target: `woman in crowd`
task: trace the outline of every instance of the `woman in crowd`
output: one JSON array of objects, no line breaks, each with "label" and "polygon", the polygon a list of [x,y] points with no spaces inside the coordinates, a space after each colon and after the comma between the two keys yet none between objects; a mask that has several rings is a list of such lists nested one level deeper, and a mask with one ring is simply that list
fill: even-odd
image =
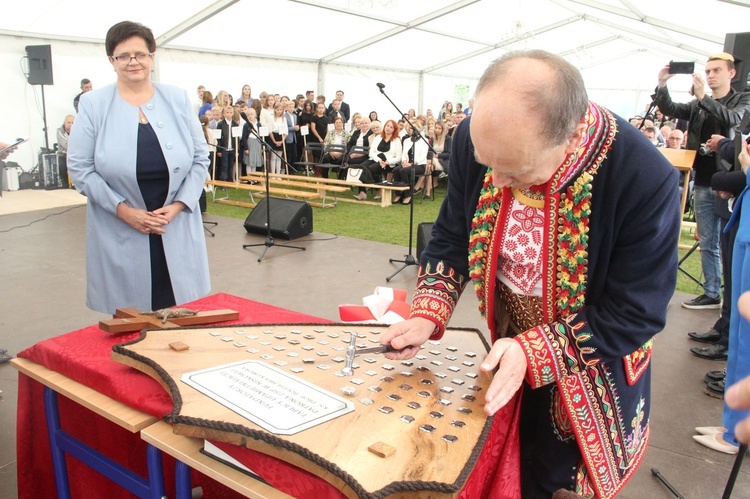
[{"label": "woman in crowd", "polygon": [[65,188],[69,188],[67,162],[67,151],[70,131],[71,131],[75,118],[73,115],[67,115],[61,127],[57,129],[57,150],[59,161],[59,174],[62,185]]},{"label": "woman in crowd", "polygon": [[435,122],[433,135],[431,136],[429,141],[436,154],[429,160],[426,168],[424,180],[425,186],[425,198],[429,199],[431,195],[433,186],[433,177],[431,174],[435,171],[447,174],[449,166],[449,161],[452,142],[452,137],[446,134],[445,125],[441,122]]},{"label": "woman in crowd", "polygon": [[453,104],[449,101],[445,101],[438,115],[438,119],[444,121],[448,120],[452,114],[453,110]]},{"label": "woman in crowd", "polygon": [[[400,162],[402,154],[402,145],[397,133],[397,124],[392,120],[388,120],[382,128],[380,122],[372,122],[370,126],[372,133],[370,141],[369,156],[369,160],[362,163],[363,172],[360,178],[363,183],[370,184],[381,182],[383,180],[383,176],[392,171],[395,166]],[[358,197],[361,201],[367,198],[361,194],[365,192],[361,187]]]},{"label": "woman in crowd", "polygon": [[203,94],[203,103],[199,110],[199,116],[203,116],[207,114],[213,107],[213,96],[209,90],[205,90]]},{"label": "woman in crowd", "polygon": [[231,103],[228,92],[224,91],[225,90],[221,90],[217,93],[216,100],[216,104],[221,107],[223,108],[231,105]]},{"label": "woman in crowd", "polygon": [[[308,134],[302,137],[302,142],[305,144],[310,141],[313,136],[312,128],[311,124],[315,115],[315,107],[311,100],[304,100],[299,117],[298,123],[300,127],[307,126],[308,128]],[[308,152],[305,152],[305,157],[303,157],[301,161],[308,162],[313,162],[314,160]]]},{"label": "woman in crowd", "polygon": [[377,121],[378,121],[378,115],[376,111],[371,111],[368,116],[370,120],[371,123]]},{"label": "woman in crowd", "polygon": [[[280,174],[282,166],[282,153],[288,129],[286,119],[284,116],[284,105],[280,102],[276,102],[273,107],[273,121],[269,131],[268,142],[274,151],[278,151],[279,154],[269,153],[270,174]],[[274,98],[270,96],[268,98]]]},{"label": "woman in crowd", "polygon": [[407,123],[406,126],[408,133],[404,140],[401,160],[401,164],[393,169],[393,179],[394,183],[402,183],[407,185],[409,189],[399,196],[395,197],[393,201],[395,203],[402,202],[402,204],[408,204],[412,201],[415,178],[423,176],[426,168],[428,150],[428,144],[420,136],[422,125],[419,119],[413,122],[414,128]]},{"label": "woman in crowd", "polygon": [[[317,103],[316,112],[311,121],[310,128],[310,133],[308,136],[308,142],[323,144],[324,140],[328,131],[328,125],[331,123],[326,115],[326,107],[324,103]],[[320,176],[322,176],[322,171],[320,168],[316,168],[316,173]],[[317,157],[312,160],[318,162],[321,157]]]},{"label": "woman in crowd", "polygon": [[360,147],[369,148],[369,140],[372,134],[370,127],[370,120],[366,117],[361,117],[359,120],[359,128],[352,133],[347,144],[347,151],[349,151],[348,164],[353,165],[359,165],[368,159],[368,154],[364,153],[351,152],[353,147]]},{"label": "woman in crowd", "polygon": [[[263,166],[262,155],[262,146],[256,135],[258,132],[259,125],[256,113],[251,106],[247,111],[249,123],[245,122],[243,129],[242,141],[243,149],[243,161],[246,167],[246,172],[256,172],[258,167]],[[256,134],[250,133],[252,129]]]},{"label": "woman in crowd", "polygon": [[362,117],[361,113],[356,112],[351,116],[350,121],[350,133],[353,133],[359,129],[360,123]]},{"label": "woman in crowd", "polygon": [[245,84],[242,88],[240,96],[236,102],[245,102],[249,106],[251,106],[254,99],[251,96],[251,88],[249,84]]},{"label": "woman in crowd", "polygon": [[107,33],[105,43],[107,56],[116,73],[116,83],[88,92],[81,98],[76,123],[71,132],[68,151],[68,166],[76,188],[87,197],[87,306],[102,313],[113,314],[116,308],[130,307],[142,310],[156,310],[195,300],[207,294],[210,288],[208,262],[199,201],[208,170],[208,150],[201,126],[195,116],[190,98],[185,90],[150,81],[157,46],[152,31],[141,24],[125,21],[112,26]]},{"label": "woman in crowd", "polygon": [[[338,115],[333,121],[334,128],[327,133],[324,140],[324,151],[325,153],[321,162],[322,164],[341,165],[346,153],[346,146],[350,138],[350,134],[344,128],[344,119]],[[344,150],[331,150],[332,146],[342,146]]]},{"label": "woman in crowd", "polygon": [[274,117],[274,112],[275,98],[271,93],[265,97],[264,104],[260,114],[259,119],[261,126],[267,127],[270,133],[273,127]]},{"label": "woman in crowd", "polygon": [[210,177],[215,180],[215,153],[217,141],[212,131],[209,127],[209,120],[207,114],[199,117],[204,136],[208,146],[209,168]]}]

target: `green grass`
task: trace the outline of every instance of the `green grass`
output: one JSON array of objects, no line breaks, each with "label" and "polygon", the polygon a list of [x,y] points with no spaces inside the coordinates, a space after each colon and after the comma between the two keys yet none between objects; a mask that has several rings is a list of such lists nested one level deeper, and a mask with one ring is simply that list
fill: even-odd
[{"label": "green grass", "polygon": [[[341,202],[332,208],[313,207],[313,226],[314,232],[330,234],[403,246],[408,246],[409,230],[409,206],[397,205],[386,208],[356,203]],[[433,199],[421,201],[421,193],[414,197],[414,236],[413,245],[416,246],[416,232],[419,222],[434,222],[445,195],[445,180],[433,194]],[[211,194],[208,195],[208,213],[245,220],[251,209],[211,202]],[[682,268],[695,277],[701,279],[700,251],[696,251],[683,263]],[[681,272],[679,272],[676,290],[691,294],[701,294],[701,288]],[[680,245],[692,246],[695,242],[693,229],[682,228]],[[229,190],[230,199],[245,201],[249,199],[246,191],[238,190]],[[338,196],[351,198],[357,192],[353,190],[349,193],[343,193]],[[680,248],[680,258],[689,250]],[[372,199],[373,193],[369,191],[368,199]]]},{"label": "green grass", "polygon": [[[327,208],[313,207],[313,231],[318,232],[404,246],[408,246],[409,230],[409,205],[395,205],[385,208],[378,206],[356,203],[340,202],[335,207]],[[433,194],[434,199],[422,199],[421,192],[414,197],[414,246],[416,243],[416,232],[419,222],[434,222],[445,194],[445,181],[441,181],[440,187]],[[245,220],[251,209],[211,202],[211,194],[208,198],[208,213]],[[244,201],[249,199],[247,191],[229,190],[230,199]],[[358,191],[352,190],[347,193],[340,193],[337,197],[352,199]],[[374,194],[371,190],[367,198],[371,201]],[[330,195],[326,201],[330,202],[334,199]],[[223,196],[223,190],[216,194]],[[257,196],[256,201],[261,199]]]}]

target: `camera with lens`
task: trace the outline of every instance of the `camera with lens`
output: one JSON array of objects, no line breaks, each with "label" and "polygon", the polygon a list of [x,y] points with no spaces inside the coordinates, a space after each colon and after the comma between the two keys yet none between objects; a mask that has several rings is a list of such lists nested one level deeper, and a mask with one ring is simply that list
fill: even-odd
[{"label": "camera with lens", "polygon": [[706,143],[701,143],[697,153],[703,156],[710,156],[714,155],[714,151],[713,151],[708,147]]}]

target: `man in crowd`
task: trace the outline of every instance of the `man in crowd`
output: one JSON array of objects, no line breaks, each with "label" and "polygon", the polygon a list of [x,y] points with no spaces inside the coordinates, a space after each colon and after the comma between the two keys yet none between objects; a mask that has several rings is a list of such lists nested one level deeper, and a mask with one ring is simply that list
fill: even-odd
[{"label": "man in crowd", "polygon": [[[689,121],[687,149],[698,150],[716,133],[728,137],[733,137],[733,127],[739,125],[745,112],[750,109],[750,94],[735,92],[731,87],[731,81],[735,74],[734,59],[731,54],[721,53],[709,57],[705,70],[706,80],[698,73],[693,74],[693,92],[695,99],[688,103],[673,103],[666,84],[674,75],[669,73],[669,64],[659,71],[655,102],[659,109],[664,115]],[[704,277],[703,293],[695,298],[682,303],[683,307],[691,309],[719,309],[721,305],[721,265],[719,240],[720,216],[716,209],[727,212],[727,201],[718,199],[711,187],[711,178],[717,171],[717,156],[710,151],[703,151],[707,154],[698,153],[692,168],[695,172],[694,209],[700,246],[701,264]],[[690,336],[700,341],[716,337],[716,331],[711,330],[706,333]],[[711,91],[710,97],[706,91],[706,84]]]},{"label": "man in crowd", "polygon": [[658,146],[658,141],[657,137],[658,131],[654,126],[645,126],[642,128],[642,132],[650,142],[656,146]]},{"label": "man in crowd", "polygon": [[381,339],[399,351],[386,355],[395,360],[414,356],[428,339],[439,340],[465,285],[471,279],[494,343],[479,368],[495,375],[485,395],[485,412],[495,417],[487,456],[511,453],[520,432],[520,471],[511,465],[482,473],[483,487],[507,487],[508,477],[520,475],[523,497],[548,497],[561,489],[606,499],[616,496],[641,462],[649,438],[650,362],[653,336],[665,326],[667,306],[676,282],[678,238],[680,227],[677,172],[640,132],[602,107],[589,102],[580,72],[562,58],[540,50],[508,53],[490,65],[477,85],[473,114],[454,132],[447,197],[432,230],[433,238],[423,252],[409,320],[391,326]]},{"label": "man in crowd", "polygon": [[73,105],[77,114],[78,111],[78,106],[80,98],[83,94],[92,90],[93,86],[90,80],[86,78],[81,80],[81,84],[80,86],[81,92],[74,97]]},{"label": "man in crowd", "polygon": [[[334,108],[334,104],[337,100],[339,103],[339,108],[338,110],[343,118],[345,123],[348,123],[351,115],[350,112],[350,108],[349,104],[343,101],[344,96],[344,92],[341,90],[337,90],[335,100],[328,106],[327,113],[330,117],[332,112]],[[332,120],[334,118],[329,118]]]},{"label": "man in crowd", "polygon": [[345,123],[349,122],[345,115],[341,109],[341,103],[338,99],[334,99],[329,107],[327,114],[330,121],[333,122],[335,118],[339,117],[343,119]]}]

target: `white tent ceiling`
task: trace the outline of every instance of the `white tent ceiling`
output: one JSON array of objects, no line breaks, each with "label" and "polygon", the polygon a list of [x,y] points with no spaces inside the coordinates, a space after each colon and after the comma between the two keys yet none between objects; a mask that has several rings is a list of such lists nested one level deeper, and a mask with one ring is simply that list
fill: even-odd
[{"label": "white tent ceiling", "polygon": [[[627,116],[644,107],[654,86],[657,72],[668,60],[696,61],[699,71],[709,54],[722,51],[725,34],[747,31],[748,0],[526,0],[518,2],[490,0],[132,0],[124,4],[86,0],[28,0],[10,7],[0,19],[0,66],[19,83],[10,87],[12,92],[22,92],[17,102],[34,101],[32,107],[40,108],[38,86],[30,91],[20,69],[24,45],[52,44],[55,86],[46,89],[51,94],[49,127],[53,132],[64,115],[72,111],[70,102],[82,77],[91,78],[97,87],[112,81],[114,76],[103,54],[102,42],[109,26],[124,19],[139,21],[153,29],[158,45],[157,79],[193,90],[199,83],[214,91],[226,89],[236,96],[242,84],[251,83],[254,95],[264,90],[295,94],[311,88],[330,96],[339,88],[346,89],[348,101],[359,111],[390,110],[373,83],[386,82],[390,97],[404,108],[437,109],[443,100],[465,98],[488,63],[510,49],[539,48],[560,54],[581,69],[592,98]],[[22,135],[0,123],[0,141]],[[455,90],[459,84],[465,90],[460,96]],[[31,135],[37,124],[29,123]],[[686,76],[683,88],[690,86]]]}]

